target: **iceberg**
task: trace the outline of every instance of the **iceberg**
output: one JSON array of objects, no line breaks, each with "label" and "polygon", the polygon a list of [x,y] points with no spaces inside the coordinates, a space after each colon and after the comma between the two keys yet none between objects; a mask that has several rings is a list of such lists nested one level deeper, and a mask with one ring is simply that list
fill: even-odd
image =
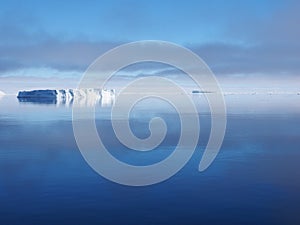
[{"label": "iceberg", "polygon": [[18,94],[17,98],[56,98],[57,93],[56,90],[34,90],[32,91],[20,91]]},{"label": "iceberg", "polygon": [[104,107],[109,107],[113,105],[115,101],[115,91],[114,89],[108,90],[105,89],[101,90],[101,106]]},{"label": "iceberg", "polygon": [[101,101],[101,106],[105,107],[110,106],[114,103],[115,95],[115,90],[99,89],[89,88],[87,89],[72,89],[50,90],[38,90],[24,91],[20,91],[17,96],[20,102],[43,103],[48,104],[65,105],[70,106],[68,105],[85,106],[94,106]]},{"label": "iceberg", "polygon": [[0,100],[5,94],[5,93],[1,91],[0,92]]}]

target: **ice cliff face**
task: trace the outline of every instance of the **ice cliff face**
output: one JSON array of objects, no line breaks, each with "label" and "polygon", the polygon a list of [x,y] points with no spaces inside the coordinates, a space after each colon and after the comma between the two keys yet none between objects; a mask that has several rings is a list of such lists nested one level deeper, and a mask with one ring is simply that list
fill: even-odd
[{"label": "ice cliff face", "polygon": [[101,90],[101,106],[104,107],[108,107],[113,105],[115,100],[115,90],[113,89],[109,90]]},{"label": "ice cliff face", "polygon": [[32,91],[21,91],[19,92],[17,97],[20,98],[56,98],[56,94],[57,94],[56,90],[34,90]]},{"label": "ice cliff face", "polygon": [[61,105],[71,105],[73,104],[79,106],[93,106],[99,103],[103,106],[110,106],[114,103],[115,95],[115,90],[98,89],[94,89],[83,89],[49,90],[42,90],[24,91],[20,91],[17,97],[20,102],[26,102],[45,103]]},{"label": "ice cliff face", "polygon": [[0,92],[0,100],[5,94],[5,93],[1,91]]}]

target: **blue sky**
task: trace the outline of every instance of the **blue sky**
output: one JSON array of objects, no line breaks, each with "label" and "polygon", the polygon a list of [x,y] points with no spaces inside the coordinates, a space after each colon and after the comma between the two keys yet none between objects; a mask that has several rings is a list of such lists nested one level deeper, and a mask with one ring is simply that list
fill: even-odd
[{"label": "blue sky", "polygon": [[126,1],[122,0],[82,1],[43,1],[30,1],[5,1],[1,6],[1,13],[4,24],[11,25],[21,29],[29,35],[40,35],[42,36],[34,38],[43,38],[42,33],[46,33],[54,37],[64,40],[80,39],[94,41],[113,41],[120,42],[147,39],[158,39],[172,41],[180,44],[193,43],[199,43],[215,41],[242,41],[233,31],[230,35],[231,26],[239,28],[243,23],[253,23],[270,18],[275,11],[286,5],[282,2],[270,1],[229,1],[225,3],[224,1],[176,1],[172,0],[156,1]]},{"label": "blue sky", "polygon": [[269,0],[237,1],[130,1],[112,0],[108,1],[26,1],[2,0],[0,10],[0,77],[10,76],[65,77],[79,76],[96,57],[119,44],[131,41],[155,39],[174,42],[189,48],[202,57],[217,75],[242,75],[297,76],[300,71],[300,31],[299,27],[300,17],[299,13],[300,5],[297,1],[273,1]]}]

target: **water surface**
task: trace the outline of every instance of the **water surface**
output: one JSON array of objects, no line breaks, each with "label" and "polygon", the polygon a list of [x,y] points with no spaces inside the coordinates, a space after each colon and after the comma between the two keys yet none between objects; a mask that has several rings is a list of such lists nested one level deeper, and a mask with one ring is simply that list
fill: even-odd
[{"label": "water surface", "polygon": [[[298,111],[281,108],[277,113],[273,110],[251,111],[246,109],[238,111],[229,111],[226,136],[220,152],[213,164],[204,172],[198,173],[198,166],[209,135],[210,117],[208,113],[200,113],[201,134],[199,144],[193,157],[183,169],[169,180],[155,185],[144,187],[129,187],[113,183],[95,173],[84,160],[79,151],[72,133],[71,108],[57,105],[19,102],[13,97],[5,96],[0,103],[0,224],[300,224],[300,117]],[[97,129],[104,132],[103,141],[109,146],[112,154],[121,160],[138,165],[150,164],[162,160],[172,152],[178,140],[180,126],[177,114],[172,109],[163,111],[139,109],[133,112],[130,122],[134,133],[141,138],[150,134],[147,128],[149,120],[152,116],[160,116],[165,119],[169,129],[166,138],[156,151],[145,153],[138,153],[122,146],[114,136],[109,117],[109,108],[97,107]]]}]

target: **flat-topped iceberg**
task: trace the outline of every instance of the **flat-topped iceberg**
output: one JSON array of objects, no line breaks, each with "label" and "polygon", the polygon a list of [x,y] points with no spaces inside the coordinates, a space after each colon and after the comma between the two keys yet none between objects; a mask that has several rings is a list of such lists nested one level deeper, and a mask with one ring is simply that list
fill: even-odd
[{"label": "flat-topped iceberg", "polygon": [[20,102],[47,103],[51,104],[51,103],[59,105],[69,105],[73,104],[81,106],[93,106],[101,100],[101,106],[109,106],[113,104],[115,97],[115,90],[97,89],[90,88],[86,89],[69,89],[63,90],[65,89],[57,90],[42,90],[20,91],[17,97]]},{"label": "flat-topped iceberg", "polygon": [[33,90],[31,91],[21,91],[19,92],[17,97],[20,98],[56,98],[57,94],[57,91],[55,90]]}]

